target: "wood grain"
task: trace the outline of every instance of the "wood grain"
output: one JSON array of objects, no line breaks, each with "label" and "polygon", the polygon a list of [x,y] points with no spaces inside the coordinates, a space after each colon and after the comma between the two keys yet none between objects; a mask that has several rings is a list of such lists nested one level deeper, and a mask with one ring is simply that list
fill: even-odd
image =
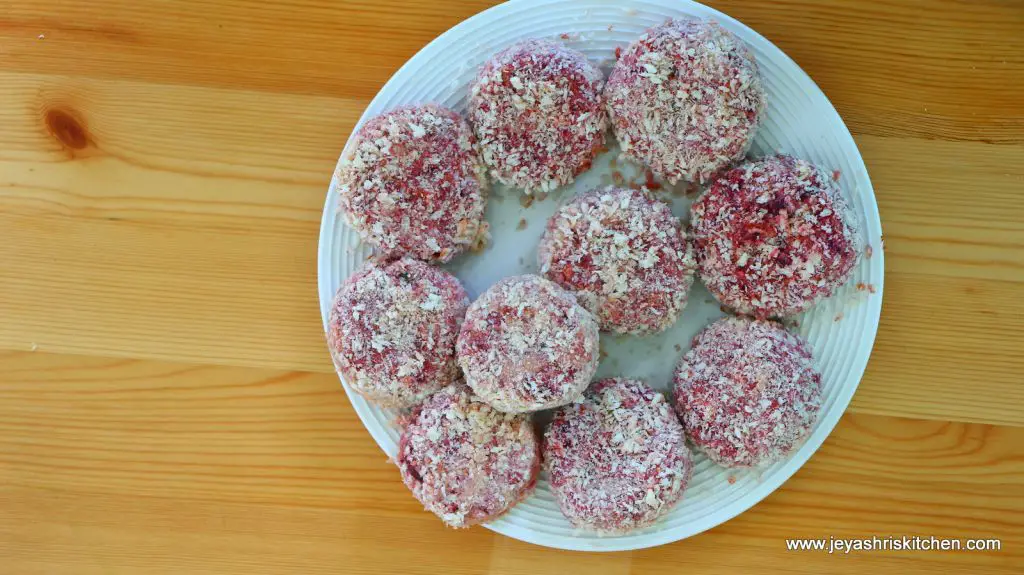
[{"label": "wood grain", "polygon": [[[555,552],[496,536],[483,529],[452,532],[418,508],[350,409],[324,352],[315,285],[315,252],[324,195],[338,152],[369,99],[405,60],[442,31],[493,3],[485,0],[287,0],[259,3],[242,0],[139,2],[124,0],[11,0],[0,11],[0,542],[6,573],[497,573],[586,571],[603,574],[702,572],[1019,572],[1024,562],[1024,387],[1024,64],[1024,4],[1013,0],[711,2],[756,29],[793,57],[825,91],[852,130],[869,168],[883,220],[887,273],[882,322],[871,363],[846,417],[816,456],[774,495],[728,524],[682,543],[633,553],[601,555]],[[1003,538],[1002,553],[866,553],[844,557],[784,551],[785,537],[860,537],[876,534]]]},{"label": "wood grain", "polygon": [[[321,371],[332,370],[324,349],[315,292],[315,246],[324,193],[338,149],[363,105],[310,96],[266,95],[206,88],[179,88],[124,81],[74,79],[65,101],[47,95],[47,77],[0,73],[6,98],[18,112],[10,112],[12,129],[0,135],[0,168],[9,180],[0,190],[0,225],[9,239],[0,249],[7,266],[0,270],[0,344],[17,350],[35,346],[50,351]],[[1007,353],[1024,331],[1024,304],[1019,296],[1024,269],[1024,198],[1015,182],[1024,177],[1024,147],[860,136],[858,141],[869,163],[884,220],[889,268],[885,308],[905,311],[895,317],[920,349],[954,349],[936,364],[911,353],[878,354],[872,362],[889,375],[886,385],[874,388],[874,412],[986,422],[1021,422],[1020,354]],[[42,124],[50,102],[62,102],[90,127],[89,145],[71,155]],[[955,365],[956,373],[996,370],[995,393],[960,397],[959,382],[929,368],[950,357],[968,360]],[[972,341],[985,346],[1001,341],[1000,353],[988,353],[986,362],[973,362]],[[290,151],[286,163],[255,134],[260,130]],[[216,113],[192,114],[189,106],[196,101],[221,101]],[[117,100],[125,93],[144,107],[119,113]],[[924,376],[951,391],[941,393],[921,384]],[[333,122],[320,122],[323,110],[332,111]],[[915,159],[938,158],[933,169]],[[984,309],[976,314],[957,313],[963,308]],[[233,121],[221,118],[231,108]]]},{"label": "wood grain", "polygon": [[[788,537],[860,537],[874,533],[963,537],[1002,537],[1005,552],[927,555],[891,553],[892,557],[913,558],[915,569],[966,566],[999,572],[1024,558],[1024,534],[1018,522],[1024,507],[1024,429],[848,414],[821,451],[782,488],[751,511],[706,535],[680,545],[604,559],[583,554],[561,554],[501,538],[481,529],[448,531],[408,495],[393,468],[370,440],[330,374],[313,374],[9,351],[0,358],[8,368],[0,377],[0,536],[7,543],[6,565],[20,572],[48,572],[92,560],[93,572],[328,573],[345,564],[382,572],[436,573],[440,568],[457,573],[554,572],[590,563],[602,573],[648,573],[681,561],[696,572],[790,564],[783,540]],[[834,565],[826,555],[809,553],[798,561],[807,573]],[[866,555],[852,559],[860,569],[886,562],[891,555]],[[441,556],[435,551],[448,545],[461,550],[457,555]]]}]

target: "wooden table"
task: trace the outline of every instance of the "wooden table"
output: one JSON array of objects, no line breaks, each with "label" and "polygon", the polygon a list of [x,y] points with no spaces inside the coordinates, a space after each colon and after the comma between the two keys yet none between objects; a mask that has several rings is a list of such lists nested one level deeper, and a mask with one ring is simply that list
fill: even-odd
[{"label": "wooden table", "polygon": [[[848,412],[821,450],[783,487],[744,515],[693,539],[655,549],[604,555],[552,551],[495,535],[484,529],[449,531],[415,502],[355,416],[333,373],[323,342],[314,286],[319,215],[335,160],[360,112],[392,72],[433,37],[491,3],[484,0],[319,0],[257,1],[6,0],[0,10],[0,573],[235,573],[624,573],[1021,572],[1024,553],[1024,2],[1007,0],[920,2],[809,0],[712,2],[773,40],[813,76],[843,115],[866,158],[881,209],[888,269],[882,323],[871,364]],[[787,552],[785,538],[873,535],[1001,538],[1002,552],[877,552],[837,557],[821,552]]]}]

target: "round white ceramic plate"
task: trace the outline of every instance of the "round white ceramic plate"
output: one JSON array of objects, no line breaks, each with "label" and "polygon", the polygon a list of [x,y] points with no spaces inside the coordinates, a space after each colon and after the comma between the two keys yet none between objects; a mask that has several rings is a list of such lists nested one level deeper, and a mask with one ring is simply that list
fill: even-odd
[{"label": "round white ceramic plate", "polygon": [[[867,364],[880,315],[883,273],[880,220],[867,171],[850,133],[824,94],[790,58],[759,34],[725,14],[688,0],[518,0],[492,8],[459,24],[426,46],[398,71],[372,101],[359,122],[401,104],[437,102],[464,113],[469,84],[478,66],[490,55],[516,41],[531,37],[558,37],[609,71],[616,46],[626,46],[646,29],[671,17],[687,15],[715,19],[753,47],[769,101],[766,119],[755,140],[751,156],[784,151],[841,173],[840,183],[858,217],[873,257],[864,257],[847,288],[798,319],[796,329],[811,342],[824,387],[824,404],[819,421],[806,443],[784,461],[760,470],[734,471],[716,466],[697,455],[694,475],[681,503],[655,526],[623,537],[600,537],[575,531],[560,513],[543,475],[534,495],[486,527],[513,538],[556,548],[602,551],[635,549],[673,542],[711,528],[750,508],[789,478],[821,445],[848,405]],[[464,254],[447,267],[459,277],[473,298],[502,277],[536,271],[535,249],[546,220],[568,196],[610,181],[617,169],[626,180],[640,177],[640,169],[612,160],[618,153],[613,145],[582,178],[544,200],[525,207],[517,191],[496,185],[487,212],[493,239],[484,252]],[[602,348],[606,353],[597,376],[640,377],[656,388],[668,391],[674,365],[700,329],[723,313],[699,282],[679,323],[665,333],[647,338],[602,336]],[[342,281],[371,253],[338,214],[337,191],[332,183],[322,218],[318,263],[320,308],[325,325],[331,300]],[[399,435],[392,413],[369,404],[345,386],[350,399],[370,434],[389,456],[394,456]],[[690,198],[666,189],[663,194],[678,216],[688,218]],[[394,489],[403,489],[396,469]]]}]

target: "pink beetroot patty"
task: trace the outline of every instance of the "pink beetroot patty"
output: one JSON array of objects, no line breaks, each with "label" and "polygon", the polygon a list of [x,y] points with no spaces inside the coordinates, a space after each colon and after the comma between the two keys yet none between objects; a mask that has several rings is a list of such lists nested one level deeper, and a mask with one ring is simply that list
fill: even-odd
[{"label": "pink beetroot patty", "polygon": [[546,279],[531,274],[507,278],[498,282],[471,304],[457,342],[458,360],[468,384],[478,396],[497,409],[508,412],[528,412],[560,406],[578,399],[596,371],[599,357],[599,336],[596,318],[577,303],[573,295]]},{"label": "pink beetroot patty", "polygon": [[471,130],[466,122],[455,112],[433,104],[397,108],[370,119],[359,129],[340,161],[335,179],[346,221],[363,239],[387,256],[407,255],[426,261],[446,262],[487,235],[487,224],[484,219],[487,191],[485,169],[479,159]]},{"label": "pink beetroot patty", "polygon": [[692,471],[691,455],[685,443],[684,432],[669,403],[662,395],[640,381],[614,377],[596,382],[587,391],[582,402],[562,407],[557,412],[545,435],[544,456],[553,492],[564,514],[575,527],[605,534],[620,534],[652,524],[671,509],[681,498]]},{"label": "pink beetroot patty", "polygon": [[466,527],[494,519],[525,498],[534,488],[540,466],[539,443],[529,417],[498,412],[470,395],[469,390],[460,384],[448,387],[431,396],[407,418],[399,444],[396,458],[404,483],[424,506],[451,527]]},{"label": "pink beetroot patty", "polygon": [[600,71],[588,61],[585,55],[555,41],[532,39],[520,42],[496,54],[483,65],[471,89],[469,117],[480,143],[484,160],[497,180],[507,185],[522,188],[528,193],[535,191],[549,191],[573,181],[578,174],[589,168],[597,150],[603,147],[608,120],[601,94],[604,80]]},{"label": "pink beetroot patty", "polygon": [[702,183],[728,164],[741,158],[748,150],[765,109],[765,95],[753,55],[743,42],[715,22],[696,19],[675,19],[650,29],[621,53],[606,85],[605,95],[613,129],[625,156],[648,166],[656,174],[675,184],[680,179]]},{"label": "pink beetroot patty", "polygon": [[836,181],[814,164],[788,156],[774,156],[744,163],[720,176],[694,204],[691,212],[692,226],[701,278],[709,290],[719,301],[741,313],[761,318],[790,316],[805,311],[821,299],[831,295],[848,280],[862,253],[862,239]]},{"label": "pink beetroot patty", "polygon": [[693,283],[695,267],[692,251],[681,228],[680,220],[673,216],[668,205],[655,199],[644,191],[607,187],[578,195],[558,211],[549,221],[538,251],[539,267],[546,277],[575,293],[581,304],[596,315],[602,329],[619,333],[641,335],[663,331],[675,323],[686,304],[688,291]]},{"label": "pink beetroot patty", "polygon": [[816,422],[822,403],[820,376],[813,367],[811,354],[807,342],[772,322],[730,317],[713,323],[694,338],[692,347],[679,362],[674,378],[676,407],[690,441],[713,461],[726,467],[750,467],[770,464],[779,461],[803,442]]},{"label": "pink beetroot patty", "polygon": [[468,297],[460,282],[450,273],[411,258],[395,260],[370,260],[345,281],[337,293],[330,312],[327,335],[330,352],[338,370],[353,389],[370,400],[387,407],[408,407],[455,380],[457,373],[454,348],[459,329],[469,304]]}]

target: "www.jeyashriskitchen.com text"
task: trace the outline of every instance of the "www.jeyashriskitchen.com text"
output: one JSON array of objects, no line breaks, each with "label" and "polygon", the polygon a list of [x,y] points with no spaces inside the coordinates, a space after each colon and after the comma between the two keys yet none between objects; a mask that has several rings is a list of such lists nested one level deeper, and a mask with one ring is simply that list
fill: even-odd
[{"label": "www.jeyashriskitchen.com text", "polygon": [[830,554],[847,554],[856,552],[893,551],[1000,551],[1003,547],[1000,539],[972,539],[911,536],[873,536],[862,538],[839,538],[835,537],[804,539],[786,539],[786,548],[790,551],[809,551],[826,552]]}]

